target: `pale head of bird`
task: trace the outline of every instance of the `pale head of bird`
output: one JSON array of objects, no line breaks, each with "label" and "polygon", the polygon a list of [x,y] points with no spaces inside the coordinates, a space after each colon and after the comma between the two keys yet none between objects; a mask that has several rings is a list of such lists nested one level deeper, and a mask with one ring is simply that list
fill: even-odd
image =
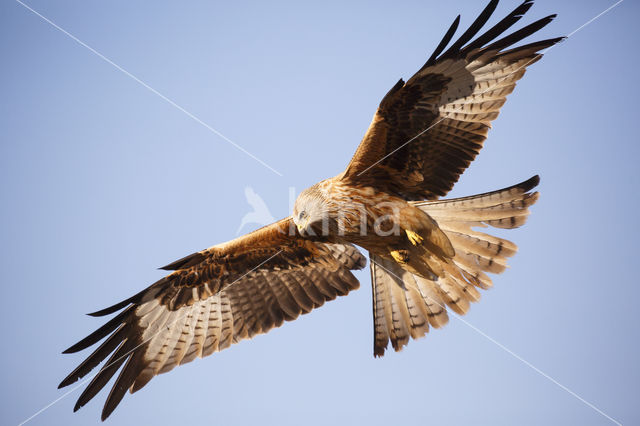
[{"label": "pale head of bird", "polygon": [[295,202],[292,214],[292,218],[298,229],[300,235],[310,235],[314,236],[325,235],[330,228],[330,224],[331,220],[329,206],[326,197],[318,187],[318,185],[313,185],[300,193]]}]

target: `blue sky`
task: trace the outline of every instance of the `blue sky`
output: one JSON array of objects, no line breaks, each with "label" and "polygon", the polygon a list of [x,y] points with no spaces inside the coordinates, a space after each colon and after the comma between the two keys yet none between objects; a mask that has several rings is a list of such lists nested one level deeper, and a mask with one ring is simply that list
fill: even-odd
[{"label": "blue sky", "polygon": [[[288,215],[290,187],[299,190],[342,171],[367,127],[378,102],[399,77],[409,77],[424,63],[458,12],[465,28],[480,12],[485,2],[273,2],[156,2],[30,1],[28,5],[281,173],[275,173],[15,1],[0,3],[1,107],[0,227],[3,300],[0,323],[3,339],[0,423],[17,424],[65,394],[55,386],[86,354],[62,356],[61,351],[103,323],[83,315],[123,299],[163,276],[156,268],[192,252],[235,237],[241,219],[249,210],[244,189],[251,186],[277,218]],[[639,423],[640,378],[635,264],[638,200],[637,74],[638,4],[627,0],[553,49],[528,71],[503,109],[481,153],[450,195],[461,196],[505,187],[539,173],[541,196],[526,227],[500,234],[521,246],[510,267],[463,319],[452,317],[449,326],[380,359],[373,359],[369,269],[357,273],[363,288],[273,332],[155,378],[143,391],[125,397],[108,424],[344,424],[354,422],[371,424],[609,424],[613,423],[577,396],[623,424]],[[560,16],[537,37],[568,35],[615,2],[611,1],[557,2],[539,0],[525,22],[553,13]],[[73,415],[78,389],[35,417],[29,424],[97,424],[106,392]],[[491,23],[504,16],[518,3],[504,0]]]}]

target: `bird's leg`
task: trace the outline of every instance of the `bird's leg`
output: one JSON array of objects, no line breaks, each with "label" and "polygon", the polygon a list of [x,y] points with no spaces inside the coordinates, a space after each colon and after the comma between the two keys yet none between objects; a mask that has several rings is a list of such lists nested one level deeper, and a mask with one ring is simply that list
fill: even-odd
[{"label": "bird's leg", "polygon": [[400,264],[407,264],[409,261],[409,251],[405,249],[390,249],[389,252],[395,261]]},{"label": "bird's leg", "polygon": [[411,230],[405,230],[405,231],[409,240],[414,246],[418,246],[422,244],[424,240],[424,238],[417,233]]}]

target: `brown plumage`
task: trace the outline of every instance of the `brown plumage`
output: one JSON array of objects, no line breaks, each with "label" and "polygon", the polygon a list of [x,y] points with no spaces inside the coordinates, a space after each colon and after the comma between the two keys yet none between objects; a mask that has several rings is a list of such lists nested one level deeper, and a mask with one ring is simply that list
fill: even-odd
[{"label": "brown plumage", "polygon": [[528,207],[537,202],[538,194],[529,192],[540,182],[537,176],[517,185],[497,191],[470,197],[438,201],[410,202],[427,213],[436,221],[455,249],[455,255],[441,264],[444,271],[434,279],[412,273],[395,262],[371,253],[371,270],[373,289],[374,333],[374,355],[381,357],[390,341],[396,352],[408,343],[409,337],[416,338],[424,336],[430,327],[439,328],[448,322],[447,306],[461,316],[468,311],[470,302],[476,302],[481,298],[477,288],[488,289],[493,284],[486,272],[501,273],[506,267],[506,259],[516,254],[517,246],[511,242],[482,232],[475,231],[471,228],[489,226],[510,229],[523,225],[529,213]]},{"label": "brown plumage", "polygon": [[118,404],[128,388],[133,392],[141,388],[155,375],[169,371],[176,366],[226,348],[231,344],[279,326],[359,287],[359,283],[349,270],[363,268],[367,262],[360,252],[352,246],[309,241],[290,233],[292,220],[287,218],[232,241],[193,254],[164,268],[177,270],[129,299],[91,315],[101,316],[125,309],[101,328],[65,351],[71,353],[82,350],[109,336],[97,349],[61,383],[60,387],[68,385],[83,377],[109,356],[108,361],[79,397],[75,410],[79,409],[101,389],[124,363],[123,368],[105,404],[102,417],[106,418]]},{"label": "brown plumage", "polygon": [[537,31],[549,23],[556,15],[543,18],[503,38],[495,40],[522,17],[532,5],[532,1],[525,1],[495,26],[464,47],[486,22],[497,5],[497,1],[492,1],[466,32],[445,52],[438,56],[446,46],[458,25],[458,16],[436,51],[420,70],[405,83],[401,79],[382,100],[369,128],[342,178],[357,185],[370,185],[412,200],[435,199],[446,194],[482,148],[492,121],[496,118],[508,95],[514,90],[516,82],[524,75],[526,68],[542,57],[541,51],[563,39],[557,38],[540,41],[509,49],[514,44]]},{"label": "brown plumage", "polygon": [[527,0],[485,33],[477,35],[495,9],[498,1],[492,0],[471,26],[446,50],[460,21],[458,17],[425,65],[405,83],[401,79],[382,100],[370,126],[345,172],[304,190],[296,201],[292,216],[231,241],[195,253],[162,268],[173,272],[149,287],[122,302],[91,315],[98,316],[119,313],[99,329],[64,352],[81,351],[105,339],[94,352],[61,382],[60,388],[76,381],[107,360],[77,400],[75,411],[88,402],[121,370],[103,408],[102,419],[109,416],[127,391],[136,392],[156,375],[274,328],[360,287],[351,270],[364,268],[366,261],[355,245],[369,251],[373,291],[374,355],[381,356],[390,342],[395,351],[448,321],[447,308],[463,315],[480,296],[479,290],[492,286],[488,273],[501,273],[517,248],[512,242],[472,229],[478,227],[514,228],[523,224],[538,194],[530,192],[539,182],[538,176],[510,188],[466,198],[441,200],[481,149],[492,122],[528,66],[541,58],[541,51],[562,40],[557,38],[511,47],[552,21],[553,14],[506,36],[502,36],[533,4]]}]

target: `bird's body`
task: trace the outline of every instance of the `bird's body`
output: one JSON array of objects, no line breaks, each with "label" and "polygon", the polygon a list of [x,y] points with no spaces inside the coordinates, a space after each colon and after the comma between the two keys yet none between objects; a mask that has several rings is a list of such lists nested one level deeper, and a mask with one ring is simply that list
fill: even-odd
[{"label": "bird's body", "polygon": [[338,176],[323,181],[302,192],[296,201],[293,212],[293,220],[302,234],[321,241],[343,244],[352,244],[360,246],[375,255],[400,262],[413,272],[424,277],[433,277],[435,273],[429,266],[430,254],[437,254],[441,259],[450,258],[455,254],[448,239],[439,228],[436,222],[425,212],[404,199],[368,186],[362,187],[353,185]]},{"label": "bird's body", "polygon": [[494,119],[528,66],[541,58],[541,51],[560,41],[561,37],[513,46],[549,23],[554,16],[545,17],[505,36],[506,32],[530,9],[532,1],[526,0],[484,33],[478,34],[497,6],[497,0],[492,0],[470,27],[446,50],[460,22],[457,18],[424,66],[405,83],[402,79],[383,97],[369,128],[344,172],[304,190],[298,197],[291,216],[233,240],[189,255],[162,268],[172,272],[136,295],[91,315],[102,316],[120,312],[103,326],[64,352],[78,352],[104,339],[100,346],[59,384],[70,385],[107,359],[77,401],[76,411],[93,397],[121,369],[102,412],[103,420],[116,408],[127,390],[135,393],[156,375],[277,327],[360,287],[351,271],[365,267],[366,260],[356,245],[369,252],[373,292],[374,356],[382,356],[390,342],[395,351],[448,321],[447,308],[462,315],[492,283],[487,273],[501,273],[517,248],[512,242],[473,229],[480,227],[514,228],[523,224],[538,194],[530,191],[538,184],[538,176],[503,190],[457,199],[443,199],[482,147]]}]

